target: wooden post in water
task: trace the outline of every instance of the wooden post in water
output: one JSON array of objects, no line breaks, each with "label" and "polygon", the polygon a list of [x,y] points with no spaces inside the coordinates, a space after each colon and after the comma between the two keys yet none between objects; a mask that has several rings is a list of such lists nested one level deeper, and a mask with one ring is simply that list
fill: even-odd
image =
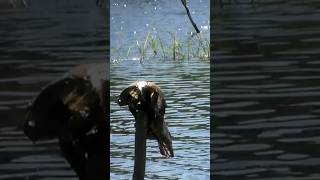
[{"label": "wooden post in water", "polygon": [[145,171],[146,157],[146,146],[147,130],[147,126],[148,118],[147,113],[141,110],[139,110],[136,115],[135,124],[136,131],[135,134],[135,156],[134,167],[133,180],[144,180]]}]

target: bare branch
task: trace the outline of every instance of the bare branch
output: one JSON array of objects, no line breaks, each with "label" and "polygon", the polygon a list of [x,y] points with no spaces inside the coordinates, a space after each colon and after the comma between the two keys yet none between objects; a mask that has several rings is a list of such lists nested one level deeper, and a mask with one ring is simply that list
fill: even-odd
[{"label": "bare branch", "polygon": [[195,23],[192,18],[188,7],[187,8],[187,4],[186,0],[181,0],[182,3],[185,8],[190,21],[197,33],[200,33],[200,31]]}]

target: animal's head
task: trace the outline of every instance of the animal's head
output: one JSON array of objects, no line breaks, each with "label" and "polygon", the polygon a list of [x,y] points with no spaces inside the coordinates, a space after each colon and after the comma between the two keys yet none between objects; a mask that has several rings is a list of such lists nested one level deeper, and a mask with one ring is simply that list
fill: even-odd
[{"label": "animal's head", "polygon": [[97,93],[93,91],[90,83],[84,79],[76,78],[65,78],[50,84],[44,88],[34,100],[29,108],[26,116],[26,120],[24,124],[24,132],[32,141],[36,141],[40,139],[60,137],[58,138],[69,138],[74,135],[87,132],[93,125],[95,120],[93,116],[100,107],[99,97]]},{"label": "animal's head", "polygon": [[138,88],[138,87],[134,85],[130,85],[129,87],[123,90],[120,94],[117,99],[117,102],[119,106],[123,106],[128,105],[130,107],[136,108],[140,103],[141,105],[141,92]]},{"label": "animal's head", "polygon": [[32,141],[36,141],[41,138],[52,138],[57,136],[59,127],[61,127],[64,121],[68,119],[70,115],[67,107],[63,104],[62,100],[62,90],[65,85],[63,81],[59,81],[49,85],[42,90],[37,97],[36,97],[28,108],[28,111],[26,115],[26,120],[24,126],[24,131],[25,135],[29,137]]}]

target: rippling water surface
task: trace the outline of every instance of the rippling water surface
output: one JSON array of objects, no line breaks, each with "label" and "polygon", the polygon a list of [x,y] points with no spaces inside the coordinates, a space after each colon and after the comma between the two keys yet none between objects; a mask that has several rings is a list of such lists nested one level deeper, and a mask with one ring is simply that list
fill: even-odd
[{"label": "rippling water surface", "polygon": [[71,68],[81,63],[104,61],[106,58],[107,44],[108,42],[106,38],[108,30],[104,17],[104,12],[95,5],[95,1],[77,0],[66,1],[58,0],[33,0],[27,8],[12,8],[0,6],[0,115],[1,119],[0,124],[0,179],[43,179],[47,178],[62,179],[74,179],[75,175],[66,162],[61,156],[57,146],[56,141],[47,141],[39,143],[35,145],[30,142],[17,127],[23,120],[27,103],[39,92],[42,86],[59,77]]},{"label": "rippling water surface", "polygon": [[320,79],[320,39],[320,5],[318,1],[257,1],[253,4],[240,4],[226,5],[223,9],[215,8],[213,39],[214,46],[211,83],[212,93],[213,127],[213,174],[216,179],[268,179],[272,180],[283,179],[297,180],[312,179],[319,179],[320,156],[319,152],[320,144],[320,103],[319,99]]},{"label": "rippling water surface", "polygon": [[[154,140],[147,140],[147,147],[146,179],[209,179],[209,133],[210,129],[209,124],[209,64],[204,62],[191,62],[185,63],[158,61],[148,62],[141,64],[137,61],[128,60],[117,64],[111,64],[111,98],[118,94],[131,83],[137,80],[146,80],[156,82],[162,89],[165,95],[168,107],[167,106],[165,118],[168,123],[169,129],[173,137],[174,158],[167,159],[162,156],[159,151],[157,142]],[[119,107],[115,102],[111,102],[111,162],[110,166],[112,179],[130,179],[133,173],[134,139],[134,119],[127,107]]]},{"label": "rippling water surface", "polygon": [[[168,106],[165,117],[169,125],[169,129],[173,137],[173,145],[175,157],[171,159],[164,158],[159,152],[158,143],[154,140],[147,140],[146,179],[209,179],[209,66],[209,62],[199,62],[195,59],[189,62],[174,62],[170,59],[159,60],[154,58],[141,64],[137,61],[130,59],[136,59],[141,55],[135,50],[137,40],[144,40],[149,32],[158,36],[165,42],[173,41],[170,32],[182,39],[188,39],[193,28],[180,1],[153,0],[147,1],[111,0],[111,16],[110,25],[111,33],[110,37],[111,55],[112,59],[119,56],[126,59],[111,65],[111,99],[134,81],[139,80],[153,81],[161,87],[165,94]],[[111,102],[111,166],[111,179],[131,179],[133,174],[134,144],[134,119],[127,108],[118,106],[115,102]],[[189,7],[195,21],[205,36],[209,39],[209,12],[210,0],[197,0],[189,2]],[[130,48],[130,55],[126,56]],[[118,52],[112,51],[116,48]]]}]

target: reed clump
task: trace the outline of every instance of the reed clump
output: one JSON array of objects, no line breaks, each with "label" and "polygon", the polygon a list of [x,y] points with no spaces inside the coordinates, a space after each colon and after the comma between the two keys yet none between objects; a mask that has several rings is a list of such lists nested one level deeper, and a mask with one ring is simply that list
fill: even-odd
[{"label": "reed clump", "polygon": [[210,52],[210,41],[203,33],[199,33],[190,35],[187,39],[182,39],[178,37],[175,33],[168,32],[169,40],[167,38],[166,41],[159,35],[148,32],[144,38],[137,39],[135,45],[129,47],[126,54],[126,57],[121,57],[120,51],[116,49],[111,49],[111,55],[119,59],[124,59],[122,58],[130,59],[130,57],[138,58],[142,62],[146,60],[156,59],[171,60],[176,61],[191,60],[209,60]]}]

